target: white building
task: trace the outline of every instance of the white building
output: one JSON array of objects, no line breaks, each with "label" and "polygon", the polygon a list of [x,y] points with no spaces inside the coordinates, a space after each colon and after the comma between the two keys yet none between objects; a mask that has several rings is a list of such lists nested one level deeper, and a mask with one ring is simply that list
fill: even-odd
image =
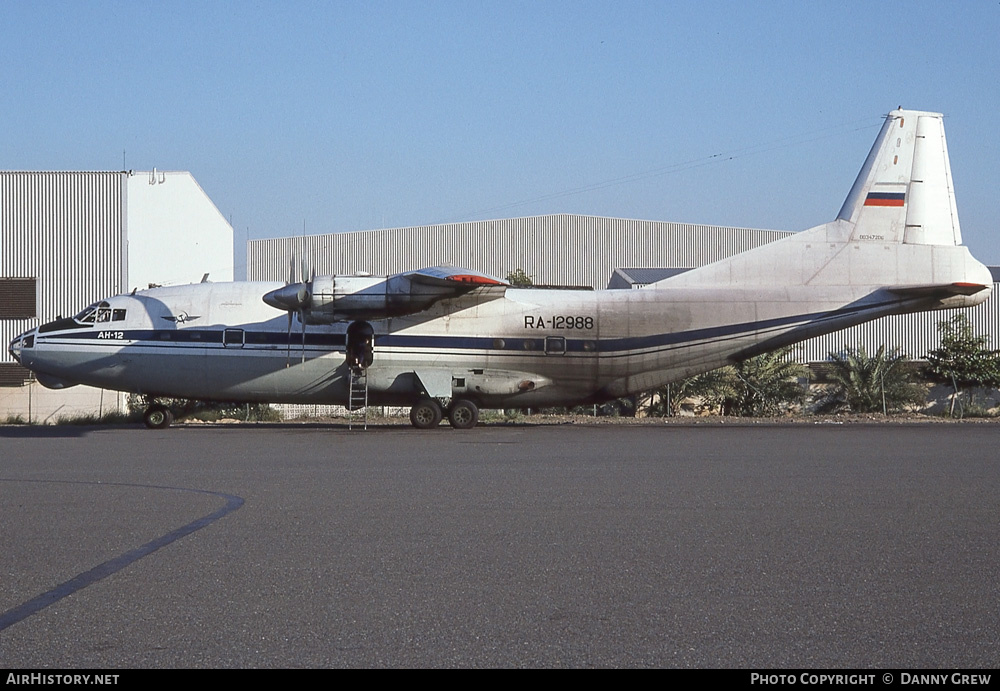
[{"label": "white building", "polygon": [[[233,280],[233,230],[189,172],[153,172],[54,172],[0,171],[0,340],[6,346],[15,335],[60,316],[69,316],[102,298],[155,284],[163,285],[199,282],[207,273],[213,281]],[[50,421],[59,417],[113,410],[120,406],[124,396],[81,386],[52,392],[32,381],[27,371],[15,362],[5,348],[0,357],[0,420],[17,415],[37,421]]]}]

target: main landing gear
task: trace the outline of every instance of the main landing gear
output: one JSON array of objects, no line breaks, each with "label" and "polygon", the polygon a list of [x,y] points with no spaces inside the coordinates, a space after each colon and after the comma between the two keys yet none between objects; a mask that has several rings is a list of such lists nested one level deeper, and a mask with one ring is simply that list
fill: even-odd
[{"label": "main landing gear", "polygon": [[[445,411],[437,400],[429,398],[425,398],[412,407],[410,413],[411,424],[418,429],[431,429],[437,427],[445,415]],[[456,429],[471,429],[478,423],[479,415],[478,407],[471,401],[464,399],[454,399],[448,408],[447,414],[450,425]]]},{"label": "main landing gear", "polygon": [[469,400],[459,399],[452,402],[448,411],[448,416],[449,422],[454,429],[470,429],[476,426],[479,418],[479,411],[477,406]]},{"label": "main landing gear", "polygon": [[430,429],[438,426],[442,419],[443,415],[443,410],[440,404],[434,399],[423,399],[411,408],[410,415],[411,424],[418,429]]}]

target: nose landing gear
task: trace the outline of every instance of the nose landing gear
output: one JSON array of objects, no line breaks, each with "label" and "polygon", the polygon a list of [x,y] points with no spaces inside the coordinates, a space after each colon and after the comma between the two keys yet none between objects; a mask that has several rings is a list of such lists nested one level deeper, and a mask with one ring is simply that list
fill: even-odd
[{"label": "nose landing gear", "polygon": [[164,429],[170,426],[174,419],[173,414],[169,407],[159,404],[151,404],[145,410],[143,414],[143,420],[146,427],[152,429]]}]

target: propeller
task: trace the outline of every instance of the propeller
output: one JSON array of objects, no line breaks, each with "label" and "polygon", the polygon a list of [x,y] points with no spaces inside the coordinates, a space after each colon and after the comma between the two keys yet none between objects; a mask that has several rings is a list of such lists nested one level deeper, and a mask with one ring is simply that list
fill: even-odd
[{"label": "propeller", "polygon": [[[290,354],[291,332],[293,316],[291,311],[287,311],[286,354],[286,369],[290,367]],[[294,256],[290,256],[289,277],[286,286],[291,285],[294,281]]]},{"label": "propeller", "polygon": [[287,336],[286,367],[289,367],[291,334],[293,314],[298,313],[302,327],[302,363],[305,361],[306,324],[305,313],[312,301],[312,285],[315,278],[314,269],[309,275],[309,280],[304,280],[308,270],[304,258],[301,264],[301,276],[303,280],[296,281],[295,270],[295,257],[290,257],[289,278],[284,287],[271,291],[263,296],[264,303],[287,312]]}]

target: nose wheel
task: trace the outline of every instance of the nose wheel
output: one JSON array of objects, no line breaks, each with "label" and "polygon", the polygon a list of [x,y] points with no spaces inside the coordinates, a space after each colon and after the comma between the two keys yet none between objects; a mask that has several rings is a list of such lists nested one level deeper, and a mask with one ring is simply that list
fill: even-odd
[{"label": "nose wheel", "polygon": [[154,429],[163,429],[169,427],[173,421],[174,417],[170,409],[166,406],[159,404],[153,404],[146,408],[143,415],[143,421],[147,428]]}]

